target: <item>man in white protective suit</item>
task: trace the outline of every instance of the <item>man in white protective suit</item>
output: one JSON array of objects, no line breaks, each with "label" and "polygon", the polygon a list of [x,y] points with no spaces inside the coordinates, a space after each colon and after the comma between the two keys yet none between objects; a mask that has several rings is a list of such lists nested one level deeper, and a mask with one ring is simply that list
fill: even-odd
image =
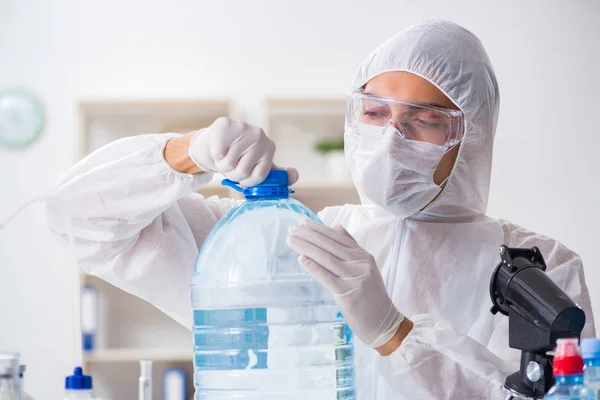
[{"label": "man in white protective suit", "polygon": [[[504,399],[504,378],[519,368],[519,352],[508,347],[508,318],[490,314],[489,279],[499,260],[497,247],[539,247],[548,265],[547,274],[587,313],[583,337],[595,337],[593,316],[580,257],[554,240],[529,231],[513,223],[486,217],[493,145],[499,109],[499,89],[490,61],[479,39],[464,28],[448,21],[429,21],[412,26],[384,42],[360,66],[349,89],[344,145],[347,161],[362,204],[329,207],[318,213],[324,225],[306,222],[291,228],[286,243],[300,255],[300,264],[332,292],[355,336],[358,399]],[[192,318],[189,291],[193,265],[199,248],[212,228],[237,202],[231,199],[206,198],[195,192],[211,181],[214,171],[247,187],[261,183],[273,166],[274,143],[258,128],[221,117],[204,130],[187,134],[151,134],[125,138],[104,146],[76,164],[63,177],[47,207],[50,228],[63,238],[72,235],[79,264],[85,271],[152,303],[190,329]],[[298,179],[297,170],[288,167],[290,185]]]}]

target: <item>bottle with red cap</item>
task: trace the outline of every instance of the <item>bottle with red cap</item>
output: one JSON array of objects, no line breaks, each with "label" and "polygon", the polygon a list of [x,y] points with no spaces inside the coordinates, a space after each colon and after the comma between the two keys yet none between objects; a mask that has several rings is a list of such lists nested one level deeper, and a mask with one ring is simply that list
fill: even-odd
[{"label": "bottle with red cap", "polygon": [[574,338],[567,339],[558,339],[556,351],[553,362],[553,372],[556,382],[546,395],[545,399],[560,400],[595,400],[593,392],[584,385],[584,362],[578,346],[578,340]]}]

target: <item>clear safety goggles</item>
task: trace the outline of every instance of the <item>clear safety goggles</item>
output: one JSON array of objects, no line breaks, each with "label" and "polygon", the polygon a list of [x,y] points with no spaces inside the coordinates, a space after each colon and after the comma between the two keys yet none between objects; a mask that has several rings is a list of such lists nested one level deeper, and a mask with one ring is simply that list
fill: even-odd
[{"label": "clear safety goggles", "polygon": [[400,133],[403,138],[407,140],[426,142],[450,148],[461,141],[463,133],[463,112],[424,104],[411,103],[391,98],[369,95],[358,91],[348,96],[346,118],[349,126],[357,135],[380,138],[388,125],[394,126]]}]

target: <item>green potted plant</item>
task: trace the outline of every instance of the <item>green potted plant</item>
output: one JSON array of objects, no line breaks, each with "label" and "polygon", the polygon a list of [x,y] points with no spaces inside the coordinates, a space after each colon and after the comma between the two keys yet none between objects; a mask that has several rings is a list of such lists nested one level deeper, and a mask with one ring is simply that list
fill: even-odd
[{"label": "green potted plant", "polygon": [[344,156],[344,140],[342,135],[341,137],[323,139],[316,142],[313,149],[324,157],[327,175],[330,180],[337,181],[349,181],[349,175]]}]

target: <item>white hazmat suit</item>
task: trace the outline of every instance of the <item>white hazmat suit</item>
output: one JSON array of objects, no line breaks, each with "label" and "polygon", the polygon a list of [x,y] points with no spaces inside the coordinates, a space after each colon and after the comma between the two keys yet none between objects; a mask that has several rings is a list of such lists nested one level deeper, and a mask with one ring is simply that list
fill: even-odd
[{"label": "white hazmat suit", "polygon": [[[357,390],[359,399],[504,399],[503,385],[505,377],[518,369],[519,352],[508,348],[508,318],[490,313],[489,280],[499,260],[498,247],[502,244],[512,247],[539,247],[548,265],[548,275],[584,309],[587,319],[583,337],[595,337],[590,300],[581,261],[577,255],[554,240],[528,231],[514,224],[486,216],[493,146],[499,103],[498,88],[492,67],[480,41],[465,29],[443,20],[415,25],[386,41],[364,61],[352,82],[351,93],[373,77],[388,71],[407,71],[426,79],[437,87],[465,114],[465,133],[454,168],[441,194],[423,211],[403,220],[366,200],[364,183],[357,182],[362,204],[325,208],[319,215],[326,225],[340,224],[374,257],[394,305],[415,324],[413,329],[394,353],[382,356],[356,339]],[[214,225],[237,202],[227,199],[205,198],[195,192],[211,180],[210,174],[188,175],[173,170],[162,157],[165,143],[177,134],[152,134],[122,139],[95,151],[66,173],[48,206],[48,217],[52,230],[66,237],[71,229],[74,237],[78,262],[84,270],[152,303],[189,328],[192,324],[189,289],[193,265],[200,246]],[[356,181],[355,156],[359,142],[353,132],[346,132],[346,153],[349,166]],[[62,204],[69,206],[70,228],[63,217]],[[393,192],[394,182],[379,182]]]}]

